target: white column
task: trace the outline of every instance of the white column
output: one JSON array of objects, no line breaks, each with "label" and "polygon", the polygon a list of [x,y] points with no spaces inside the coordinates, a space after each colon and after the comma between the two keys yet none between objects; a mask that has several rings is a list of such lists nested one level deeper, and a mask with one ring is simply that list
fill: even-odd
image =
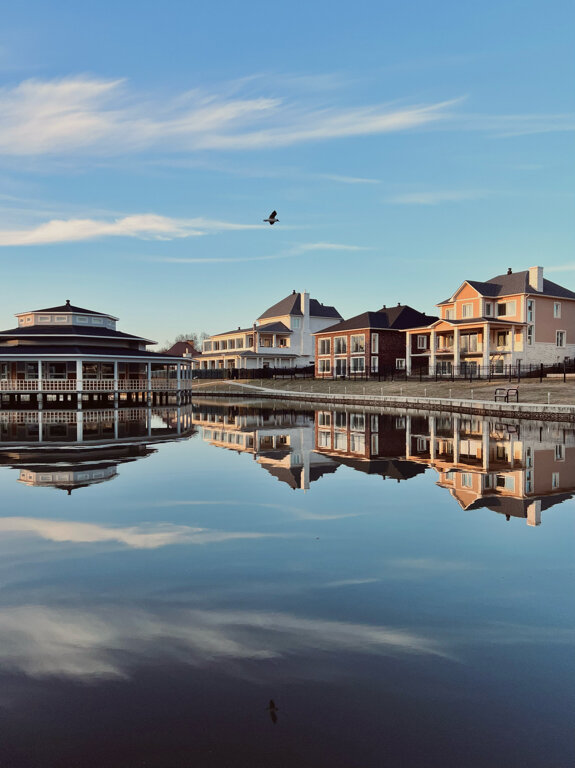
[{"label": "white column", "polygon": [[460,460],[460,419],[459,415],[454,415],[453,420],[453,460],[454,464],[458,464]]},{"label": "white column", "polygon": [[436,359],[436,345],[437,341],[436,336],[437,335],[435,330],[431,331],[430,349],[429,368],[430,368],[429,373],[434,374],[435,373]]},{"label": "white column", "polygon": [[405,453],[406,459],[409,459],[411,452],[411,414],[407,413],[406,416],[406,433],[405,437],[406,447]]},{"label": "white column", "polygon": [[406,363],[406,371],[407,375],[411,375],[412,370],[411,351],[411,342],[412,336],[408,333],[406,333],[406,357],[405,355]]},{"label": "white column", "polygon": [[489,471],[489,422],[485,419],[482,424],[482,467],[484,471]]},{"label": "white column", "polygon": [[39,430],[38,439],[39,443],[43,443],[43,412],[39,410],[38,417],[38,426]]},{"label": "white column", "polygon": [[489,354],[490,350],[490,328],[488,324],[483,325],[483,337],[482,341],[483,345],[483,355],[482,364],[485,370],[487,370],[489,366],[490,356]]},{"label": "white column", "polygon": [[436,455],[436,445],[435,441],[436,437],[436,420],[434,416],[430,416],[429,419],[430,446],[430,460],[434,462]]},{"label": "white column", "polygon": [[[114,408],[118,408],[119,392],[119,383],[118,362],[114,360],[113,365],[113,380],[114,378],[113,386]],[[115,434],[116,438],[117,427],[115,423]]]},{"label": "white column", "polygon": [[458,373],[460,364],[460,330],[458,327],[454,327],[454,335],[453,339],[454,347],[454,355],[453,364],[457,370],[454,372]]},{"label": "white column", "polygon": [[152,382],[152,377],[151,362],[147,362],[147,396],[148,404],[151,400]]},{"label": "white column", "polygon": [[82,411],[77,413],[77,442],[83,442],[83,417],[84,415]]},{"label": "white column", "polygon": [[114,414],[114,439],[117,440],[119,436],[119,412],[116,410]]},{"label": "white column", "polygon": [[83,388],[83,360],[76,360],[76,391],[81,392]]},{"label": "white column", "polygon": [[38,392],[42,392],[43,386],[42,388],[43,370],[43,364],[41,360],[39,360],[38,363]]},{"label": "white column", "polygon": [[177,383],[177,388],[178,392],[180,390],[181,372],[181,364],[182,363],[178,362],[176,367],[177,371],[176,379]]},{"label": "white column", "polygon": [[511,342],[510,347],[511,355],[510,362],[512,365],[514,361],[515,341],[515,327],[513,324],[511,327]]}]

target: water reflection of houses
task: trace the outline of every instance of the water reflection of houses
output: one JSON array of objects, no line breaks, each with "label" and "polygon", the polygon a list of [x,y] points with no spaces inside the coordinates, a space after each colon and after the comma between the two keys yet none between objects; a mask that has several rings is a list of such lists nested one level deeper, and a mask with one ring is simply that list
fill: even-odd
[{"label": "water reflection of houses", "polygon": [[448,489],[463,509],[488,508],[506,516],[507,520],[513,517],[526,518],[528,525],[540,525],[542,511],[571,497],[575,492],[575,432],[558,424],[543,424],[527,421],[516,424],[499,423],[470,416],[445,415],[414,415],[407,418],[406,459],[433,467],[439,475],[438,486]]},{"label": "water reflection of houses", "polygon": [[287,484],[293,489],[308,489],[312,483],[327,473],[335,472],[338,465],[329,458],[314,451],[313,412],[298,412],[288,409],[256,408],[245,405],[221,405],[214,403],[196,401],[193,413],[193,423],[201,428],[202,438],[214,446],[252,455],[253,459],[278,480]]},{"label": "water reflection of houses", "polygon": [[118,465],[144,458],[156,452],[154,445],[166,441],[188,438],[195,432],[189,407],[169,409],[132,409],[88,412],[58,411],[37,412],[23,411],[0,412],[0,465],[19,470],[19,482],[30,486],[49,487],[65,490],[69,494],[76,489],[109,481],[118,475]]},{"label": "water reflection of houses", "polygon": [[315,449],[320,453],[331,458],[338,463],[368,474],[375,474],[398,481],[407,480],[423,473],[426,469],[415,463],[405,460],[406,432],[407,416],[402,413],[389,414],[383,413],[370,413],[326,410],[316,412],[315,417],[316,434],[315,439]]}]

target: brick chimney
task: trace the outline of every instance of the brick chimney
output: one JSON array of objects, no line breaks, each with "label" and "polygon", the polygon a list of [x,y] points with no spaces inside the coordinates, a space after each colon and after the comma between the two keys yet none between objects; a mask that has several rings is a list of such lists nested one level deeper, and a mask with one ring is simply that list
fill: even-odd
[{"label": "brick chimney", "polygon": [[543,267],[537,266],[529,268],[529,286],[534,290],[541,292],[543,291]]}]

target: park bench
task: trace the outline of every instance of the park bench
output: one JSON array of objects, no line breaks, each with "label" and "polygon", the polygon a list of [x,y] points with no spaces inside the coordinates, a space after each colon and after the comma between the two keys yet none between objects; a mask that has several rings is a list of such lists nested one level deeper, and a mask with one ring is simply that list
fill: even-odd
[{"label": "park bench", "polygon": [[495,402],[501,401],[508,402],[519,402],[519,391],[517,387],[513,388],[496,388],[494,398]]}]

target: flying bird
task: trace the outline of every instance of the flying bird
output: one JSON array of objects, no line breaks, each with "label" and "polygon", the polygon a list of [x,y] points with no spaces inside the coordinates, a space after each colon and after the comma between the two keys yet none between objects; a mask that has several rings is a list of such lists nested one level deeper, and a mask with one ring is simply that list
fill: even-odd
[{"label": "flying bird", "polygon": [[277,217],[277,211],[273,210],[269,217],[263,220],[265,222],[269,222],[270,225],[273,225],[276,221],[280,221]]}]

